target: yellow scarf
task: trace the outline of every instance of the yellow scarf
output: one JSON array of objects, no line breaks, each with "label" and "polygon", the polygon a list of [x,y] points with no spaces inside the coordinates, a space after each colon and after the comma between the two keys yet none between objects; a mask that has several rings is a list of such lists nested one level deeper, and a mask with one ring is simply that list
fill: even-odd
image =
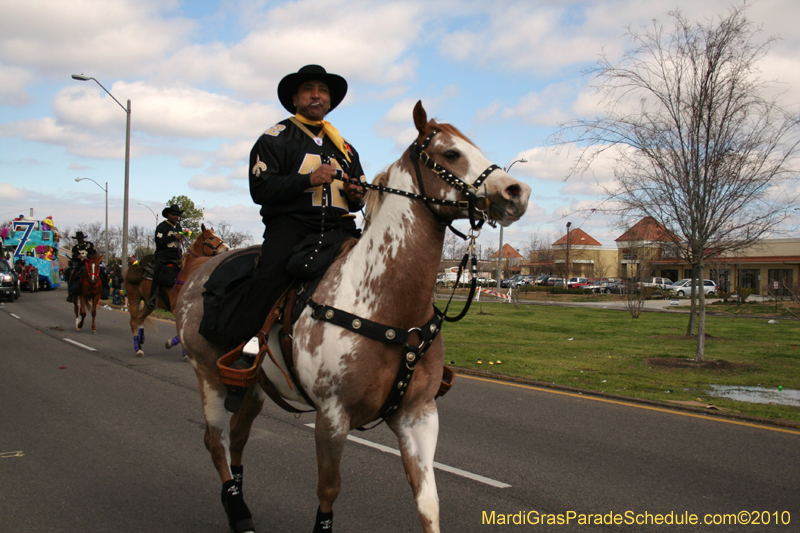
[{"label": "yellow scarf", "polygon": [[323,120],[317,121],[313,121],[299,115],[295,115],[295,119],[304,124],[316,126],[322,126],[322,132],[330,139],[340,152],[344,154],[349,163],[351,159],[348,151],[345,147],[345,141],[339,132],[330,122]]}]

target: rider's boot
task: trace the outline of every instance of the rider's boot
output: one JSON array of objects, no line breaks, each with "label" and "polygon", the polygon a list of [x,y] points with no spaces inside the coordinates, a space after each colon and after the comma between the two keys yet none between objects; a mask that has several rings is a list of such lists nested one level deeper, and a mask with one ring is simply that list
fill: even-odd
[{"label": "rider's boot", "polygon": [[[231,368],[244,370],[251,368],[255,362],[258,351],[258,340],[255,336],[246,344],[243,350],[242,356],[229,367]],[[227,392],[225,400],[225,406],[226,410],[232,413],[237,413],[241,407],[245,395],[247,391],[247,387],[241,387],[226,385]]]},{"label": "rider's boot", "polygon": [[153,292],[148,300],[145,304],[145,305],[148,309],[152,311],[155,310],[157,301],[157,291],[153,291]]}]

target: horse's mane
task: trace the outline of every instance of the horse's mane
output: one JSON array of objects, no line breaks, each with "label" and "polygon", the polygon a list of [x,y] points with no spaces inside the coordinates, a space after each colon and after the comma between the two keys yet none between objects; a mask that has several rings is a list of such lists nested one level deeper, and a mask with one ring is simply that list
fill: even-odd
[{"label": "horse's mane", "polygon": [[[368,189],[365,194],[364,199],[366,206],[366,210],[364,218],[364,230],[366,231],[372,219],[377,213],[382,205],[385,195],[386,194],[374,189]],[[375,185],[386,186],[388,182],[388,171],[383,171],[374,178],[372,183]]]}]

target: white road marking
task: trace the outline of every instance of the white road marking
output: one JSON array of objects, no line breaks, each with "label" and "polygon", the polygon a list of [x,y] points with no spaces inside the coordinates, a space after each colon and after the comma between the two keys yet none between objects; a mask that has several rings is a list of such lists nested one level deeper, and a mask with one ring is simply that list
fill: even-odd
[{"label": "white road marking", "polygon": [[97,351],[96,349],[86,345],[80,343],[75,341],[68,338],[64,338],[63,340],[72,344],[80,347],[90,351]]},{"label": "white road marking", "polygon": [[22,318],[18,316],[13,313],[9,313],[10,315],[11,316],[17,319],[21,319]]},{"label": "white road marking", "polygon": [[[435,468],[498,488],[509,488],[512,486],[505,483],[457,468],[442,464],[434,461],[433,465]],[[400,457],[401,455],[399,450],[363,439],[354,436],[348,435],[347,439],[354,442]],[[304,424],[311,428],[316,427],[314,423]]]}]

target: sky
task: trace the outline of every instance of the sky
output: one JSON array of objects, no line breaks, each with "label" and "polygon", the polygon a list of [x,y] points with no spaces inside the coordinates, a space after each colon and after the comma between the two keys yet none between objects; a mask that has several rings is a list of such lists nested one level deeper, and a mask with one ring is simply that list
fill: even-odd
[{"label": "sky", "polygon": [[[622,232],[612,216],[585,210],[603,199],[600,185],[613,183],[613,173],[601,160],[589,175],[568,178],[569,160],[548,141],[563,121],[596,116],[597,100],[586,72],[604,52],[613,63],[632,45],[625,32],[649,26],[655,18],[668,24],[667,11],[678,9],[691,20],[705,20],[727,12],[731,2],[713,0],[477,1],[351,0],[247,1],[113,0],[0,2],[0,223],[33,210],[35,219],[51,216],[59,228],[104,221],[106,182],[108,187],[109,225],[122,226],[127,100],[131,101],[131,143],[128,224],[152,227],[169,198],[184,194],[202,209],[209,224],[225,221],[259,241],[264,226],[248,192],[248,152],[262,132],[288,115],[276,99],[279,79],[307,64],[318,64],[348,80],[349,90],[344,102],[327,117],[358,150],[369,181],[398,158],[415,137],[411,110],[419,99],[431,118],[457,126],[494,162],[533,188],[526,217],[503,230],[503,242],[522,250],[534,235],[553,242],[565,233],[567,221],[610,248]],[[800,1],[760,0],[751,3],[746,16],[762,28],[762,37],[779,37],[759,66],[763,77],[780,82],[786,104],[800,103]],[[478,243],[498,249],[500,230],[484,227]],[[72,73],[93,77],[118,100],[117,104],[96,82],[72,80]]]}]

